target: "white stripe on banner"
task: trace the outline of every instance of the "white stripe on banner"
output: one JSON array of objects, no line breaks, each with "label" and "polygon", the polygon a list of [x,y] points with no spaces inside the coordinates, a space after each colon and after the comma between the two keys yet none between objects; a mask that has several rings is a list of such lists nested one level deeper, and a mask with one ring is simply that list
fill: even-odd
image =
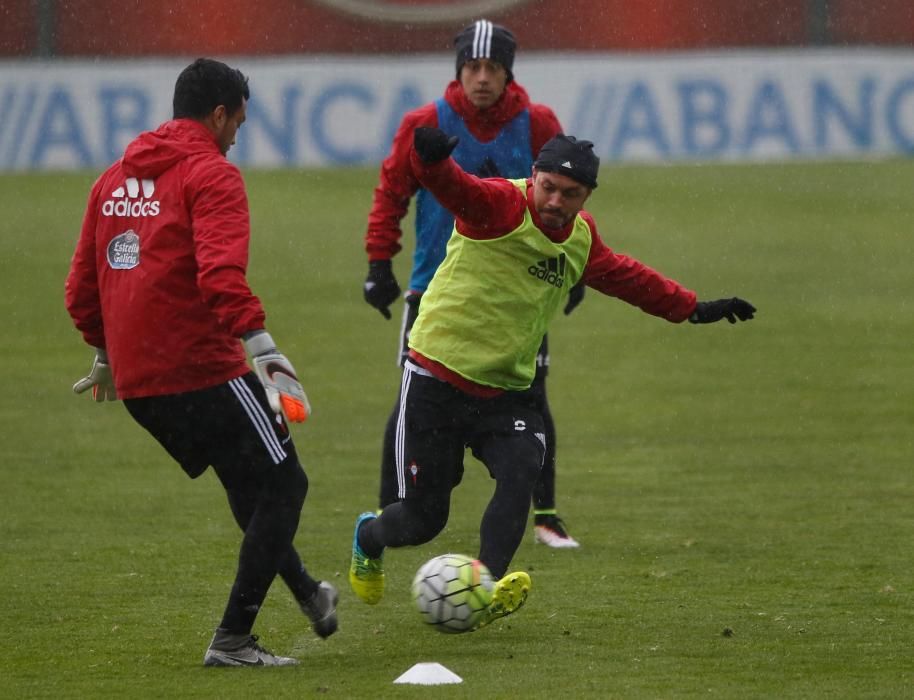
[{"label": "white stripe on banner", "polygon": [[256,429],[275,464],[282,462],[287,455],[273,429],[269,418],[244,380],[240,378],[230,380],[229,384]]}]

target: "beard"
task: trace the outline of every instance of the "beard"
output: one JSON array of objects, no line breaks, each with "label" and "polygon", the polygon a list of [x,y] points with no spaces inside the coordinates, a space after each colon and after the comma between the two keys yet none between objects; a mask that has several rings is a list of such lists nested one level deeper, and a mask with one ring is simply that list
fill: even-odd
[{"label": "beard", "polygon": [[550,228],[559,229],[563,228],[569,222],[569,218],[562,210],[548,209],[538,210],[539,217],[543,224]]}]

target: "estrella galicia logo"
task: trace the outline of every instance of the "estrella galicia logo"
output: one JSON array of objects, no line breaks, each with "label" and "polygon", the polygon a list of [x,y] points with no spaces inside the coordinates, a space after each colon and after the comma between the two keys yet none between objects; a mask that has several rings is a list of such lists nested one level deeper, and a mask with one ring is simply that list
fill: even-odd
[{"label": "estrella galicia logo", "polygon": [[138,266],[140,261],[140,240],[138,235],[131,229],[114,237],[109,243],[107,249],[107,260],[110,267],[116,270],[127,270],[132,269]]},{"label": "estrella galicia logo", "polygon": [[557,257],[540,260],[528,268],[528,273],[558,288],[563,287],[566,264],[566,254],[562,253]]}]

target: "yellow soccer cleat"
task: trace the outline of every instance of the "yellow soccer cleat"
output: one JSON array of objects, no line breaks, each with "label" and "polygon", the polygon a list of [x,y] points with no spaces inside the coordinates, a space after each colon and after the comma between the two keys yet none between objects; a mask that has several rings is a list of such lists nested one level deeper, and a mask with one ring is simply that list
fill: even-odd
[{"label": "yellow soccer cleat", "polygon": [[492,593],[492,597],[482,621],[477,625],[477,629],[486,625],[495,620],[513,613],[522,607],[527,600],[532,584],[530,576],[525,572],[512,572],[495,583]]},{"label": "yellow soccer cleat", "polygon": [[385,581],[383,566],[383,555],[376,558],[370,558],[362,550],[358,543],[358,535],[361,524],[378,516],[372,512],[365,512],[358,517],[355,525],[352,546],[351,562],[349,572],[349,579],[352,590],[364,602],[371,605],[377,604],[383,596]]}]

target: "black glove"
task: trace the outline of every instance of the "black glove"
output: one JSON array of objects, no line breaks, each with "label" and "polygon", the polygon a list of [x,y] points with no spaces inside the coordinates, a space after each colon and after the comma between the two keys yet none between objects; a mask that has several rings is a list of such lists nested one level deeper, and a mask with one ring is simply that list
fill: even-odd
[{"label": "black glove", "polygon": [[586,285],[582,282],[579,282],[570,289],[568,299],[563,314],[568,315],[580,304],[584,297]]},{"label": "black glove", "polygon": [[460,139],[455,136],[449,137],[445,132],[437,128],[427,127],[418,127],[414,132],[414,147],[420,159],[427,164],[437,163],[449,157]]},{"label": "black glove", "polygon": [[366,302],[378,309],[387,320],[392,317],[388,307],[400,296],[401,290],[392,271],[391,260],[387,260],[375,260],[369,262],[369,272],[364,284],[363,290]]},{"label": "black glove", "polygon": [[487,156],[476,173],[479,178],[498,178],[502,176],[496,164],[491,157]]},{"label": "black glove", "polygon": [[732,324],[738,319],[744,321],[754,318],[755,308],[751,303],[735,297],[731,298],[697,303],[694,311],[689,318],[690,323],[713,323],[725,318]]}]

